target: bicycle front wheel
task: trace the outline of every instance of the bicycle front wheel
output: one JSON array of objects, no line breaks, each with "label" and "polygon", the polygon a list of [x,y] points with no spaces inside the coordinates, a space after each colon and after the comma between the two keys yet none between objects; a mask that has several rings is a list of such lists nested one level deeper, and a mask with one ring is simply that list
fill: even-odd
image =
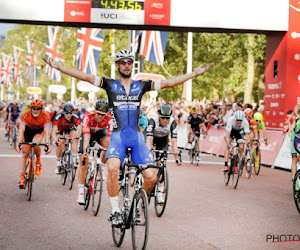
[{"label": "bicycle front wheel", "polygon": [[27,191],[28,201],[30,201],[32,197],[32,193],[34,178],[34,157],[33,159],[30,157],[28,168],[27,177],[28,181],[27,179],[27,189],[28,187]]},{"label": "bicycle front wheel", "polygon": [[69,185],[69,190],[72,190],[74,179],[75,181],[75,177],[76,171],[74,166],[74,162],[72,160],[72,156],[69,154],[67,158],[68,161],[67,166],[68,181]]},{"label": "bicycle front wheel", "polygon": [[261,165],[261,152],[259,147],[258,146],[255,148],[254,155],[254,170],[256,175],[258,175],[260,171]]},{"label": "bicycle front wheel", "polygon": [[[300,192],[299,188],[300,184],[299,186],[300,174],[300,170],[298,170],[295,175],[294,177],[293,184],[293,195],[296,207],[299,213],[300,213]],[[296,185],[297,187],[298,190],[296,190]],[[297,181],[298,183],[298,184],[296,183]]]},{"label": "bicycle front wheel", "polygon": [[97,216],[98,213],[100,208],[101,201],[103,189],[103,170],[100,164],[96,168],[96,170],[93,181],[93,185],[92,202],[92,207],[93,215],[96,216]]},{"label": "bicycle front wheel", "polygon": [[250,155],[247,155],[247,157],[245,161],[246,177],[249,179],[251,177],[252,165],[254,164],[253,159],[254,158]]},{"label": "bicycle front wheel", "polygon": [[62,185],[65,185],[67,177],[67,157],[65,153],[63,153],[61,165],[61,171],[60,169],[61,177],[61,181]]},{"label": "bicycle front wheel", "polygon": [[[240,171],[242,167],[243,161],[243,159],[242,159],[238,161],[238,158],[236,154],[234,157],[234,166],[233,164],[231,171],[232,169],[232,188],[236,189],[236,187],[237,187],[240,175]],[[236,173],[235,169],[236,165],[238,168],[238,172]]]},{"label": "bicycle front wheel", "polygon": [[[121,246],[122,243],[125,235],[125,225],[119,226],[121,227],[112,226],[112,233],[114,245],[118,247]],[[124,222],[125,224],[125,218],[124,214],[128,208],[129,207],[125,207],[125,194],[124,187],[120,187],[119,192],[119,207],[122,208],[121,214]]]},{"label": "bicycle front wheel", "polygon": [[161,202],[160,200],[159,202],[157,195],[155,196],[155,203],[154,203],[156,215],[159,217],[161,217],[165,210],[167,202],[168,196],[168,189],[169,183],[167,169],[168,168],[164,167],[162,172],[158,171],[160,172],[158,178],[156,185],[157,191],[156,189],[158,195],[158,193],[159,191],[162,198]]},{"label": "bicycle front wheel", "polygon": [[133,249],[146,249],[148,237],[149,223],[149,217],[148,202],[147,195],[144,189],[140,189],[140,192],[135,194],[133,201],[133,208],[132,229],[132,241]]}]

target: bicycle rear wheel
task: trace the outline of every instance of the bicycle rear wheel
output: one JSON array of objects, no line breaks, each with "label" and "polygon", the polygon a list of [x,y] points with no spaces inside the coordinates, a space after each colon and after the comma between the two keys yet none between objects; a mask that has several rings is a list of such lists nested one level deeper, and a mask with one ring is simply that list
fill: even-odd
[{"label": "bicycle rear wheel", "polygon": [[27,177],[27,191],[28,201],[30,201],[32,197],[32,193],[34,178],[34,159],[30,158],[28,166]]},{"label": "bicycle rear wheel", "polygon": [[250,154],[250,152],[247,156],[246,154],[245,165],[246,173],[246,177],[249,179],[251,176],[252,166],[254,162],[253,163],[253,158]]},{"label": "bicycle rear wheel", "polygon": [[193,164],[195,159],[195,148],[191,149],[189,151],[190,160],[191,164]]},{"label": "bicycle rear wheel", "polygon": [[97,216],[98,213],[100,208],[101,201],[103,189],[103,170],[101,165],[97,165],[93,181],[93,185],[92,202],[92,207],[93,215],[96,216]]},{"label": "bicycle rear wheel", "polygon": [[[238,158],[236,154],[234,157],[234,162],[233,160],[234,165],[232,167],[232,188],[236,189],[236,187],[237,187],[240,175],[240,170],[242,166],[243,162],[243,159],[242,159],[238,161]],[[235,173],[235,167],[238,166],[238,173]]]},{"label": "bicycle rear wheel", "polygon": [[133,249],[146,249],[148,237],[149,223],[149,217],[148,202],[147,195],[144,189],[140,189],[140,192],[135,194],[134,198],[133,199],[133,207],[132,230],[132,241]]},{"label": "bicycle rear wheel", "polygon": [[224,173],[224,180],[225,186],[227,186],[229,182],[232,171],[233,168],[234,170],[234,167],[235,161],[233,156],[231,154],[230,159],[230,163],[229,170],[225,172]]},{"label": "bicycle rear wheel", "polygon": [[[122,243],[125,235],[125,224],[119,227],[117,227],[112,225],[112,233],[114,245],[118,247],[121,246]],[[125,200],[125,194],[124,187],[120,187],[119,192],[119,207],[122,208],[121,214],[124,222],[125,223],[125,218],[124,213],[126,213]]]},{"label": "bicycle rear wheel", "polygon": [[[299,179],[300,181],[300,170],[298,170],[295,175],[294,177],[293,184],[293,195],[296,207],[299,213],[300,213],[300,190],[296,190],[296,183]],[[298,181],[298,186],[300,186],[299,183]]]},{"label": "bicycle rear wheel", "polygon": [[93,177],[91,177],[91,174],[87,174],[87,176],[85,186],[85,195],[84,193],[85,199],[85,204],[83,205],[83,209],[86,210],[88,209],[90,201],[90,198],[93,192]]},{"label": "bicycle rear wheel", "polygon": [[163,172],[159,171],[159,174],[158,179],[156,185],[157,193],[158,191],[158,187],[160,187],[164,190],[160,193],[162,193],[162,198],[164,202],[162,203],[158,203],[157,194],[155,197],[155,203],[154,203],[156,215],[159,217],[161,217],[165,210],[167,202],[168,196],[168,187],[169,183],[167,169],[165,166],[163,169]]},{"label": "bicycle rear wheel", "polygon": [[254,155],[254,171],[256,175],[258,175],[260,171],[261,165],[261,152],[259,147],[258,146],[255,148]]}]

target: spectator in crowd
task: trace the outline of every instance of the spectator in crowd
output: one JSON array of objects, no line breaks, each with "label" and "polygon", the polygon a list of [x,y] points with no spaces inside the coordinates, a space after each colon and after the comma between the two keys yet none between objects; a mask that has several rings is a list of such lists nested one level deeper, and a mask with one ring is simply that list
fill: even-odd
[{"label": "spectator in crowd", "polygon": [[286,117],[284,121],[283,133],[289,133],[289,136],[291,132],[291,128],[295,119],[296,119],[296,115],[295,114],[292,110],[288,110],[286,114]]},{"label": "spectator in crowd", "polygon": [[233,109],[233,105],[230,103],[226,103],[225,107],[226,109],[226,113],[223,118],[223,122],[226,123],[227,123],[228,119],[232,116],[234,112]]}]

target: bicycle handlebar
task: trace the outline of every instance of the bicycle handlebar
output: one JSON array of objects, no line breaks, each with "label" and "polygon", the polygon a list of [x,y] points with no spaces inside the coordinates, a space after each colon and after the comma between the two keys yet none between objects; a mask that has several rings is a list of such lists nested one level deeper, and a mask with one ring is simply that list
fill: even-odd
[{"label": "bicycle handlebar", "polygon": [[152,150],[152,152],[159,153],[159,155],[158,159],[155,160],[156,162],[161,160],[162,159],[166,156],[167,159],[167,155],[171,154],[174,155],[178,155],[181,163],[182,161],[182,152],[180,149],[179,153],[167,151],[168,150]]},{"label": "bicycle handlebar", "polygon": [[[101,151],[107,151],[107,149],[101,146],[97,147],[88,147],[86,150],[86,155],[88,155],[91,151],[96,150],[97,152],[98,158],[100,155]],[[85,165],[86,163],[86,159],[85,157],[82,161],[82,165]]]}]

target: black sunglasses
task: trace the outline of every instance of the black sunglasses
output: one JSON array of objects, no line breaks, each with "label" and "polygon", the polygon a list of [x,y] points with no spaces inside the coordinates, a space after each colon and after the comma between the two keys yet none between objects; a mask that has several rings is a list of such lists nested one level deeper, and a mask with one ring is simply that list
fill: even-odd
[{"label": "black sunglasses", "polygon": [[169,120],[171,118],[169,117],[161,117],[159,118]]},{"label": "black sunglasses", "polygon": [[241,120],[237,119],[236,121],[242,122],[244,120]]},{"label": "black sunglasses", "polygon": [[38,107],[32,107],[31,109],[35,111],[40,111],[42,109]]},{"label": "black sunglasses", "polygon": [[69,115],[73,113],[74,112],[64,112],[64,114]]}]

